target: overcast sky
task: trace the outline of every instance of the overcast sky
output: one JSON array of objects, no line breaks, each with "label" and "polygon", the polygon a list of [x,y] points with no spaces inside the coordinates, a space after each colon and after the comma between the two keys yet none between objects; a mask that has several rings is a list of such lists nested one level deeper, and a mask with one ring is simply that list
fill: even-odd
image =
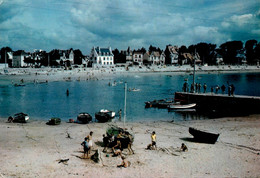
[{"label": "overcast sky", "polygon": [[48,52],[53,49],[80,49],[84,54],[88,54],[93,46],[107,47],[111,46],[112,48],[125,49],[129,46],[133,49],[137,49],[143,47],[147,49],[151,45],[164,49],[167,44],[187,46],[201,42],[213,43],[219,45],[227,41],[234,40],[241,40],[244,42],[250,39],[255,39],[260,42],[260,0],[43,0],[0,0],[0,48],[8,46],[14,50],[23,49],[28,52],[34,49],[42,49]]}]

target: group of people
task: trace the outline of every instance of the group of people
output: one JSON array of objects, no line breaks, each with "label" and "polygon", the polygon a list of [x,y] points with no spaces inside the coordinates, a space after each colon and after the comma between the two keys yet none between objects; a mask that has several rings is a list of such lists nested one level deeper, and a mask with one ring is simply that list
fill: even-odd
[{"label": "group of people", "polygon": [[[130,133],[128,132],[124,132],[124,134],[121,130],[118,135],[115,138],[114,134],[109,135],[108,133],[107,136],[104,133],[103,136],[103,145],[104,147],[103,152],[105,153],[107,152],[107,148],[111,147],[113,155],[113,157],[120,156],[122,160],[121,164],[117,165],[117,167],[126,167],[130,166],[130,162],[126,160],[126,157],[122,155],[123,148],[122,142],[126,143],[128,148],[129,154],[134,154],[134,152],[132,148],[133,139]],[[88,159],[93,145],[92,136],[93,136],[93,132],[91,131],[89,134],[81,144],[83,146],[84,150],[84,158],[86,158]],[[152,150],[157,150],[156,139],[156,134],[154,130],[151,135],[151,142],[152,143],[148,144],[147,149]],[[188,151],[188,149],[187,147],[183,142],[180,149],[182,151]],[[87,158],[86,156],[87,154]]]},{"label": "group of people", "polygon": [[194,83],[194,84],[192,83],[190,87],[190,89],[188,83],[186,82],[184,82],[182,90],[184,91],[182,92],[188,92],[195,93],[193,92],[197,93],[201,93],[201,91],[202,87],[203,87],[203,91],[205,94],[207,87],[206,83],[205,82],[203,86],[202,85],[201,83]]},{"label": "group of people", "polygon": [[[191,84],[190,89],[188,84],[186,81],[183,85],[183,92],[200,93],[201,93],[201,89],[203,86],[203,93],[206,93],[207,87],[206,83],[205,82],[202,86],[201,83],[197,83]],[[212,86],[211,89],[211,93],[213,93],[215,88],[215,93],[218,94],[218,92],[221,88],[222,94],[225,94],[226,88],[227,87],[223,84],[221,87],[218,85],[215,87]],[[232,84],[228,85],[228,96],[234,96],[235,86]]]}]

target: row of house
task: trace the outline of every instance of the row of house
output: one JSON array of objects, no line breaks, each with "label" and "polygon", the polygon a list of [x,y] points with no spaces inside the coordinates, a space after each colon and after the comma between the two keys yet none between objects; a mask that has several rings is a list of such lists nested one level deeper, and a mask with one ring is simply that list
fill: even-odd
[{"label": "row of house", "polygon": [[[12,62],[12,67],[18,67],[41,66],[41,60],[47,56],[49,65],[50,60],[53,60],[53,55],[55,61],[58,65],[67,66],[72,66],[75,62],[75,55],[73,49],[68,50],[54,50],[48,53],[42,50],[36,50],[32,53],[27,53],[21,50],[14,52],[9,52],[8,57]],[[121,50],[121,54],[125,57],[125,61],[126,61],[125,65],[140,65],[138,66],[147,65],[165,65],[166,63],[166,55],[164,51],[149,51],[145,52],[141,50],[131,50],[129,46],[127,50]],[[114,66],[115,64],[115,57],[112,51],[111,47],[104,48],[98,47],[93,47],[89,56],[84,56],[81,63],[86,65],[95,67]],[[171,64],[175,65],[180,63],[183,64],[189,63],[191,61],[196,60],[196,64],[197,63],[201,62],[198,53],[194,54],[186,53],[178,54],[178,46],[167,46],[167,51],[169,54],[170,61],[166,64]],[[52,59],[49,59],[51,55]],[[180,61],[180,55],[182,60]]]}]

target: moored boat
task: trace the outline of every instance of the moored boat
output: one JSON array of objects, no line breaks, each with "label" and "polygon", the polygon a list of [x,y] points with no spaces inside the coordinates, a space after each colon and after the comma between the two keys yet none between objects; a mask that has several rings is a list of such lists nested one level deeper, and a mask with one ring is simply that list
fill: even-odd
[{"label": "moored boat", "polygon": [[92,122],[92,116],[90,114],[84,112],[80,113],[77,117],[77,122],[79,123],[86,124],[90,122],[91,120]]},{"label": "moored boat", "polygon": [[183,110],[184,109],[190,109],[195,108],[196,104],[196,103],[187,104],[183,104],[176,103],[168,105],[168,109],[172,110],[176,109],[174,110],[181,109]]},{"label": "moored boat", "polygon": [[10,116],[8,118],[8,122],[14,122],[21,123],[25,123],[29,120],[29,116],[27,114],[20,112],[22,113],[18,113],[13,116],[14,117]]},{"label": "moored boat", "polygon": [[59,125],[61,123],[61,119],[56,117],[51,118],[46,124],[49,125]]},{"label": "moored boat", "polygon": [[189,133],[195,137],[193,138],[197,141],[205,143],[210,143],[214,144],[217,140],[220,134],[211,133],[206,131],[202,131],[191,127],[189,127]]},{"label": "moored boat", "polygon": [[157,100],[149,101],[145,102],[145,108],[158,107],[159,103],[165,102],[165,99],[160,99],[162,100]]},{"label": "moored boat", "polygon": [[98,121],[99,122],[107,122],[114,118],[115,116],[115,112],[113,111],[108,110],[104,109],[101,109],[99,112],[95,113],[95,117]]}]

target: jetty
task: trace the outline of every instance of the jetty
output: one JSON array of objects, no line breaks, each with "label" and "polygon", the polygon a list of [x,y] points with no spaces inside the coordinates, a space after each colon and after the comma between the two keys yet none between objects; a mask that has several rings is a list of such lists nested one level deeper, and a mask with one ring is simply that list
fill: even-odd
[{"label": "jetty", "polygon": [[229,96],[225,94],[205,93],[197,93],[179,92],[175,92],[175,101],[177,102],[188,103],[196,103],[196,109],[198,112],[205,113],[210,114],[208,113],[214,114],[225,115],[240,115],[255,114],[260,113],[260,97],[254,96],[239,95]]}]

